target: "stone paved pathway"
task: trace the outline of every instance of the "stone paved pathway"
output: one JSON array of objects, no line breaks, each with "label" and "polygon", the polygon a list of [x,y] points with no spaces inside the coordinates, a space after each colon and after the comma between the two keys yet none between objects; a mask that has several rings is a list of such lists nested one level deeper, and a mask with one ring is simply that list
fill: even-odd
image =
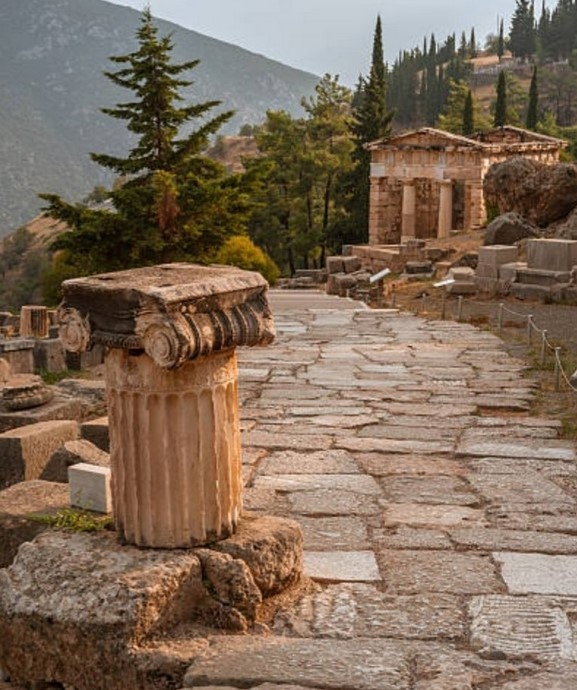
[{"label": "stone paved pathway", "polygon": [[185,687],[255,688],[262,690],[493,690],[575,690],[577,686],[577,520],[576,510],[577,474],[574,443],[560,439],[558,422],[528,415],[535,388],[522,362],[507,356],[498,337],[469,325],[427,320],[391,311],[352,310],[349,302],[309,296],[313,308],[305,310],[294,296],[272,294],[279,339],[266,350],[245,350],[240,354],[246,508],[254,511],[291,516],[304,527],[306,573],[318,583],[317,590],[277,616],[271,635],[234,638],[215,637],[187,672]]}]

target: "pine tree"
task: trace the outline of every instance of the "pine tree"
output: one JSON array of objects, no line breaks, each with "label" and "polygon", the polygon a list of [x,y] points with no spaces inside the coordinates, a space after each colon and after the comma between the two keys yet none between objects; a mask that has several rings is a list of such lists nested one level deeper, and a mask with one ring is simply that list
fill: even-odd
[{"label": "pine tree", "polygon": [[538,119],[538,88],[537,67],[535,66],[533,70],[529,93],[529,101],[526,119],[526,127],[530,130],[536,130]]},{"label": "pine tree", "polygon": [[[93,160],[119,175],[120,179],[110,194],[113,210],[94,209],[78,204],[69,204],[56,195],[40,195],[49,203],[47,213],[64,221],[72,228],[57,239],[54,247],[65,250],[70,271],[78,274],[111,270],[182,259],[199,260],[209,259],[229,235],[242,232],[246,218],[239,178],[227,177],[223,167],[201,155],[211,137],[232,115],[231,111],[206,120],[207,113],[220,104],[218,100],[184,106],[180,91],[191,84],[181,76],[197,66],[197,60],[179,64],[171,62],[172,42],[170,37],[159,37],[149,10],[144,10],[136,35],[139,46],[133,53],[110,58],[119,70],[104,73],[114,84],[131,92],[134,99],[103,110],[106,114],[126,122],[127,129],[135,135],[135,143],[126,157],[107,154],[92,154]],[[201,117],[201,126],[181,137],[181,128]]]},{"label": "pine tree", "polygon": [[507,88],[505,72],[500,70],[497,86],[497,98],[494,117],[494,126],[499,127],[504,126],[507,122]]},{"label": "pine tree", "polygon": [[463,135],[467,136],[471,135],[474,131],[474,113],[473,98],[471,89],[469,89],[466,98],[463,111],[463,122],[462,131]]}]

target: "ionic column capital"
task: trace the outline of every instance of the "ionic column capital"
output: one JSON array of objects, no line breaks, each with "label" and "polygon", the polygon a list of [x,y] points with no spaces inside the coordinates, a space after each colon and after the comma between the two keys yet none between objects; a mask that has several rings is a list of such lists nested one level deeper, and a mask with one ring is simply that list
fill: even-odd
[{"label": "ionic column capital", "polygon": [[74,352],[80,352],[97,343],[114,348],[145,351],[160,367],[170,369],[201,356],[242,346],[266,345],[274,339],[274,325],[267,298],[268,284],[260,274],[229,267],[209,267],[179,263],[130,270],[70,280],[63,282],[63,300],[59,308],[60,335],[65,348]]}]

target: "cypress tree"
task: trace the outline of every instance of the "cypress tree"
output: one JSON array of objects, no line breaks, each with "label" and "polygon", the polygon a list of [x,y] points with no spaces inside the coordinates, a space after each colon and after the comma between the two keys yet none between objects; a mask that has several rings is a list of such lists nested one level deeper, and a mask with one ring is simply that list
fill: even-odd
[{"label": "cypress tree", "polygon": [[362,80],[359,93],[356,101],[358,105],[353,111],[354,119],[352,130],[355,141],[355,148],[353,153],[354,167],[343,184],[343,192],[348,195],[347,210],[349,219],[337,230],[343,243],[367,243],[368,237],[370,175],[370,153],[364,149],[365,143],[390,136],[393,113],[387,109],[387,77],[383,54],[381,19],[378,15],[374,35],[371,66],[368,78]]},{"label": "cypress tree", "polygon": [[497,47],[497,55],[500,63],[504,53],[505,48],[504,39],[504,23],[502,19],[501,19],[499,27],[499,33]]},{"label": "cypress tree", "polygon": [[533,70],[529,93],[529,101],[526,120],[526,127],[530,130],[536,130],[538,119],[538,88],[537,67],[535,66]]},{"label": "cypress tree", "polygon": [[[106,114],[126,122],[127,129],[135,135],[135,142],[128,155],[92,154],[93,160],[120,176],[120,181],[109,194],[114,210],[91,209],[79,204],[69,204],[56,195],[41,195],[48,203],[47,213],[68,223],[72,230],[58,237],[54,247],[65,250],[71,273],[100,272],[175,260],[203,260],[211,257],[229,235],[243,230],[244,224],[238,178],[228,177],[223,167],[201,155],[210,137],[232,116],[232,112],[222,113],[211,119],[206,116],[220,101],[211,101],[184,105],[180,91],[191,84],[181,76],[197,66],[197,60],[175,65],[170,58],[173,47],[170,37],[159,37],[149,10],[144,10],[136,35],[138,43],[135,52],[110,58],[120,69],[104,74],[116,85],[133,93],[131,100],[103,110]],[[200,126],[179,137],[183,127],[202,117]]]},{"label": "cypress tree", "polygon": [[513,55],[520,58],[524,61],[528,57],[534,54],[536,46],[535,35],[534,6],[527,0],[516,0],[516,8],[511,22],[510,39],[510,45]]},{"label": "cypress tree", "polygon": [[478,54],[476,40],[475,31],[474,27],[472,27],[470,37],[469,54],[471,58],[475,58]]},{"label": "cypress tree", "polygon": [[504,126],[506,124],[507,116],[507,89],[505,73],[502,69],[499,74],[497,86],[497,99],[495,108],[494,125],[496,127]]},{"label": "cypress tree", "polygon": [[473,97],[471,89],[469,89],[466,96],[463,113],[463,122],[462,131],[465,136],[471,135],[474,131],[474,112]]},{"label": "cypress tree", "polygon": [[458,54],[461,59],[466,59],[468,55],[469,47],[466,36],[465,31],[462,31],[459,49]]}]

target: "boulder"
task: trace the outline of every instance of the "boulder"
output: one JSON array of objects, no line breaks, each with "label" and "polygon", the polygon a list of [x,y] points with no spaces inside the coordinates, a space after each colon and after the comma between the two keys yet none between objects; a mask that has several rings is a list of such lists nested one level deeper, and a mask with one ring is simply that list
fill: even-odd
[{"label": "boulder", "polygon": [[540,227],[544,227],[568,215],[577,205],[577,168],[574,164],[562,163],[549,165],[520,156],[514,156],[490,167],[484,181],[484,192],[486,203],[498,209],[499,213],[516,212]]},{"label": "boulder", "polygon": [[565,218],[549,226],[546,231],[548,237],[554,237],[572,240],[577,240],[577,207]]},{"label": "boulder", "polygon": [[535,227],[524,218],[517,213],[513,212],[509,212],[501,215],[494,219],[486,228],[484,242],[485,245],[511,245],[523,239],[530,237],[537,237],[538,233]]},{"label": "boulder", "polygon": [[303,535],[297,522],[274,516],[250,516],[245,514],[235,534],[225,540],[214,543],[211,548],[243,561],[248,565],[256,584],[264,596],[274,595],[298,581],[303,567],[302,559]]}]

